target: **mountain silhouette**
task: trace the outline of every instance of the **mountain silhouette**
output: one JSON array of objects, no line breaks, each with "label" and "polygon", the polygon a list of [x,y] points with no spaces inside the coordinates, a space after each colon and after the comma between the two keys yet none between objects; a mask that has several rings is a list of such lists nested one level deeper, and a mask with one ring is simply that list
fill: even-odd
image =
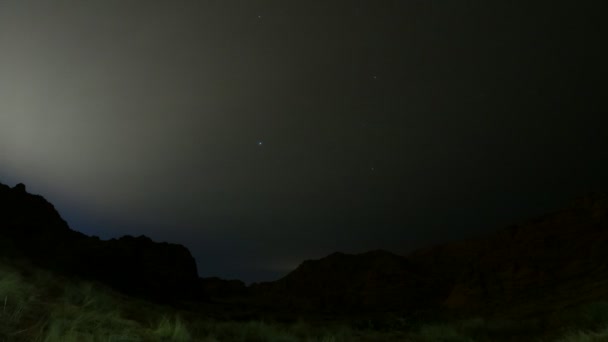
[{"label": "mountain silhouette", "polygon": [[558,310],[590,302],[608,299],[608,195],[600,193],[593,193],[575,200],[563,209],[472,239],[452,242],[420,249],[404,256],[381,250],[353,255],[336,252],[318,260],[307,260],[280,280],[247,286],[241,281],[198,277],[195,260],[183,245],[155,242],[144,236],[124,236],[118,239],[102,240],[72,230],[51,204],[41,196],[29,194],[22,183],[12,188],[0,183],[0,257],[28,260],[40,267],[105,283],[126,293],[162,300],[201,300],[235,298],[224,302],[241,307],[262,305],[275,310],[326,312],[407,312],[426,310],[489,315],[500,314],[523,316]]},{"label": "mountain silhouette", "polygon": [[302,263],[297,269],[278,281],[253,285],[254,292],[274,295],[273,300],[292,306],[314,307],[321,310],[406,311],[426,309],[457,313],[522,316],[544,313],[595,301],[608,299],[608,195],[599,193],[593,193],[577,199],[563,209],[472,239],[450,242],[417,250],[404,257],[383,251],[377,251],[354,255],[335,253],[321,259]]},{"label": "mountain silhouette", "polygon": [[198,296],[198,277],[195,260],[184,246],[166,243],[157,243],[144,236],[135,237],[129,236],[104,241],[72,230],[51,204],[41,196],[29,194],[21,183],[12,188],[0,183],[0,256],[11,258],[25,259],[40,267],[105,283],[126,293],[144,296],[160,300],[171,300],[185,298],[194,298]]},{"label": "mountain silhouette", "polygon": [[470,251],[475,251],[475,256],[458,267],[460,273],[454,282],[452,290],[444,303],[445,307],[478,311],[514,312],[520,314],[535,314],[541,311],[555,311],[585,302],[604,300],[608,298],[608,198],[607,194],[593,193],[577,199],[564,209],[527,221],[520,225],[512,225],[468,246]]},{"label": "mountain silhouette", "polygon": [[257,293],[276,296],[276,300],[283,300],[300,307],[334,311],[366,311],[416,309],[437,305],[445,295],[431,273],[401,256],[382,250],[377,250],[357,255],[334,253],[322,259],[305,261],[296,269],[278,281],[254,285],[253,290]]}]

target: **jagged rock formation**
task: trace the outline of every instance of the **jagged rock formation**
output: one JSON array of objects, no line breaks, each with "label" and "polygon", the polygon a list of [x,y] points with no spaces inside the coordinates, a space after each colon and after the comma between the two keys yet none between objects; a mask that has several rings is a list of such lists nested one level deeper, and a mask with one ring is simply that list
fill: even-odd
[{"label": "jagged rock formation", "polygon": [[87,258],[86,267],[79,270],[80,273],[90,277],[100,277],[105,280],[111,285],[131,293],[149,293],[155,296],[162,296],[168,299],[179,298],[196,298],[198,293],[197,281],[198,277],[195,261],[188,249],[181,245],[155,242],[145,236],[134,237],[128,235],[120,238],[106,241],[90,240],[79,247],[79,254]]},{"label": "jagged rock formation", "polygon": [[195,260],[184,246],[165,243],[157,243],[144,236],[136,237],[129,236],[105,241],[71,230],[52,205],[41,196],[28,194],[24,184],[19,184],[13,188],[0,184],[0,256],[25,258],[42,267],[103,282],[127,293],[167,300],[198,297],[198,277]]},{"label": "jagged rock formation", "polygon": [[62,245],[85,238],[85,235],[71,230],[52,205],[41,196],[28,194],[24,185],[20,183],[13,188],[0,183],[0,253],[6,256],[27,256],[42,260],[48,263],[61,258],[70,259],[69,251]]}]

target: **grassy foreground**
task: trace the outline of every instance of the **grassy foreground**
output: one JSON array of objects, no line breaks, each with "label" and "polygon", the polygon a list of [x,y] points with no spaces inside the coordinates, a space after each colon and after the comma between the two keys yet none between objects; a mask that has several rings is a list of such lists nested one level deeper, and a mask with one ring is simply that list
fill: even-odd
[{"label": "grassy foreground", "polygon": [[25,341],[49,342],[146,341],[254,341],[285,342],[305,341],[309,342],[384,341],[554,341],[565,342],[608,341],[608,303],[603,301],[544,318],[521,321],[475,318],[445,322],[419,323],[405,322],[403,318],[393,317],[390,324],[363,324],[352,322],[312,324],[302,320],[290,324],[256,320],[239,322],[215,320],[196,313],[182,311],[123,296],[100,285],[62,277],[21,265],[17,266],[0,261],[0,342]]}]

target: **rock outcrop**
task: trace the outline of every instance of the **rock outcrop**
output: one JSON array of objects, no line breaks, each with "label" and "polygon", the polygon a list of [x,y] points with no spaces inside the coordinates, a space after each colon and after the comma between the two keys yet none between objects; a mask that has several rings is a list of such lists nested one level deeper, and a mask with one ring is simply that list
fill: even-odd
[{"label": "rock outcrop", "polygon": [[198,298],[198,275],[195,261],[186,247],[176,244],[158,243],[145,236],[134,237],[129,235],[107,241],[95,240],[90,240],[79,248],[79,254],[85,258],[86,262],[79,264],[79,273],[92,278],[99,277],[115,287],[132,294],[147,293],[159,299]]},{"label": "rock outcrop", "polygon": [[157,243],[144,236],[137,237],[127,236],[106,241],[71,230],[52,205],[41,196],[27,193],[25,185],[19,184],[13,188],[0,184],[0,256],[15,258],[25,258],[42,267],[65,273],[103,282],[130,294],[145,296],[160,300],[169,300],[189,298],[197,298],[199,293],[197,272],[195,260],[184,246],[166,243]]}]

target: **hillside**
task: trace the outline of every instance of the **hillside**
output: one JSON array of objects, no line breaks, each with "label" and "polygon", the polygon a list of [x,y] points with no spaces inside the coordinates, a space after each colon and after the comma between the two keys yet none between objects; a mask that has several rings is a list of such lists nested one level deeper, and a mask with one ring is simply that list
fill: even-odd
[{"label": "hillside", "polygon": [[482,237],[423,248],[405,256],[399,256],[382,250],[355,255],[336,253],[321,259],[306,261],[279,281],[259,284],[252,288],[260,293],[271,293],[284,302],[293,302],[323,310],[402,311],[439,308],[450,312],[522,315],[529,315],[556,310],[593,301],[608,299],[608,209],[608,197],[604,194],[594,193],[576,200],[563,209],[500,230]]}]

